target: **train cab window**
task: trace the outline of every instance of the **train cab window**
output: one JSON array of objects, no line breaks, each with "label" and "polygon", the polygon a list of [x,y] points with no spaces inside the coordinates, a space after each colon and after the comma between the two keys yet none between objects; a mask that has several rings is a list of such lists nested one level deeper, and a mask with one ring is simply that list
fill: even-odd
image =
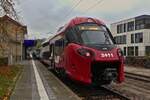
[{"label": "train cab window", "polygon": [[113,44],[113,39],[110,33],[106,27],[101,25],[102,26],[100,26],[96,24],[87,24],[78,26],[79,28],[79,32],[78,30],[79,36],[79,38],[82,44],[89,45],[94,45],[109,44]]},{"label": "train cab window", "polygon": [[78,41],[78,37],[76,33],[77,32],[76,27],[75,27],[68,29],[66,32],[66,36],[65,37],[67,42],[70,43],[77,43]]},{"label": "train cab window", "polygon": [[88,24],[84,23],[86,24],[81,24],[69,29],[66,33],[66,39],[70,42],[82,44],[88,45],[88,44],[92,45],[90,44],[112,44],[114,43],[113,38],[114,37],[110,36],[111,34],[106,27],[101,25],[102,26],[100,26],[96,24]]},{"label": "train cab window", "polygon": [[81,36],[82,39],[84,44],[112,44],[106,33],[102,31],[101,32],[97,31],[86,31],[82,33]]}]

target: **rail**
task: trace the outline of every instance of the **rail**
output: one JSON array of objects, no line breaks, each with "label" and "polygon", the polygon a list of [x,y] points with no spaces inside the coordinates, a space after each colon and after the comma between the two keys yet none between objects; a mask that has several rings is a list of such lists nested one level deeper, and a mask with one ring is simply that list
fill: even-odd
[{"label": "rail", "polygon": [[150,77],[148,76],[137,74],[133,73],[125,72],[125,76],[128,78],[129,78],[142,81],[146,82],[150,82]]}]

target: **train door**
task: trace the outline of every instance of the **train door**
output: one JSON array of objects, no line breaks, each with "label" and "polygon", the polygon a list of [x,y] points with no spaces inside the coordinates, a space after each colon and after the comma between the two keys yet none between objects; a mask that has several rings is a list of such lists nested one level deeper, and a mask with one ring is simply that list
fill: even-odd
[{"label": "train door", "polygon": [[54,50],[54,57],[55,67],[58,68],[63,68],[64,67],[64,63],[62,62],[64,62],[63,57],[64,59],[64,53],[63,55],[64,49],[64,39],[62,37],[60,38],[59,39],[55,41]]},{"label": "train door", "polygon": [[49,58],[50,62],[50,66],[53,70],[55,66],[54,59],[54,44],[50,44],[50,49],[49,47],[50,51],[49,49],[50,53],[50,57]]}]

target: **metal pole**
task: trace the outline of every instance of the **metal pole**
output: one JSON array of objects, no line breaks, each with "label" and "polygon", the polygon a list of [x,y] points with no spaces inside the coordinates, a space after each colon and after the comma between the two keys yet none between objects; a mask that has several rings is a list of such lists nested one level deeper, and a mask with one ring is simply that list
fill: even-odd
[{"label": "metal pole", "polygon": [[23,51],[22,46],[23,46],[22,42],[23,43],[21,39],[21,60],[22,62]]}]

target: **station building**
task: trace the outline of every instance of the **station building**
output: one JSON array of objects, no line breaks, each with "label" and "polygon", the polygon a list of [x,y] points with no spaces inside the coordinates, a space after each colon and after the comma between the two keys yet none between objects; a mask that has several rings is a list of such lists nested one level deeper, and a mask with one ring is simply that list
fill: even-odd
[{"label": "station building", "polygon": [[142,16],[138,16],[133,18],[122,20],[118,22],[112,23],[111,26],[111,31],[113,35],[117,45],[119,47],[123,50],[125,56],[149,56],[150,54],[150,15],[140,15]]},{"label": "station building", "polygon": [[23,50],[24,48],[23,43],[25,36],[26,33],[27,35],[27,27],[23,25],[17,21],[9,17],[10,16],[5,15],[5,16],[0,17],[0,58],[4,58],[8,59],[8,63],[10,64],[20,61],[22,58],[24,50]]}]

